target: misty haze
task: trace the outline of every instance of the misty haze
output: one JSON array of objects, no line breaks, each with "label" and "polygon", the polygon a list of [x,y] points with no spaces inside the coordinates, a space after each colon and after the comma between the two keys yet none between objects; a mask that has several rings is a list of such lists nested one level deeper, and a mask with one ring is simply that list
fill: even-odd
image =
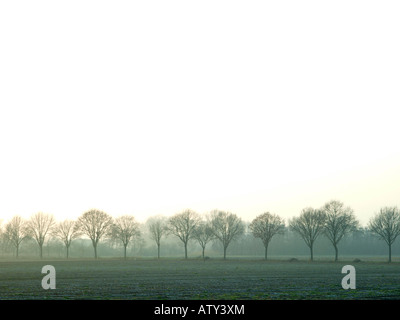
[{"label": "misty haze", "polygon": [[[392,246],[400,232],[400,211],[395,207],[384,207],[373,217],[367,226],[361,226],[351,208],[336,200],[331,200],[318,209],[306,208],[297,216],[290,219],[288,225],[278,215],[267,212],[261,214],[251,221],[244,221],[236,214],[219,210],[215,210],[203,215],[189,209],[168,217],[159,215],[151,217],[144,223],[138,223],[134,216],[126,215],[114,218],[103,211],[96,209],[87,210],[76,220],[57,221],[52,215],[40,212],[33,215],[27,221],[17,216],[6,223],[1,234],[2,282],[6,290],[2,289],[1,296],[7,299],[35,299],[40,298],[71,299],[255,299],[353,299],[398,297],[397,286],[399,277],[394,272],[399,262],[399,246]],[[50,263],[57,271],[57,290],[44,291],[37,283],[39,266]],[[340,287],[342,275],[339,269],[348,263],[356,266],[358,275],[357,290],[349,292]],[[22,279],[13,284],[14,277]],[[384,282],[378,275],[385,274]]]},{"label": "misty haze", "polygon": [[208,1],[194,2],[180,0],[143,2],[129,1],[21,1],[0,1],[0,299],[339,299],[400,299],[400,205],[399,94],[400,83],[399,6],[396,2],[340,1],[325,4],[321,1]]}]

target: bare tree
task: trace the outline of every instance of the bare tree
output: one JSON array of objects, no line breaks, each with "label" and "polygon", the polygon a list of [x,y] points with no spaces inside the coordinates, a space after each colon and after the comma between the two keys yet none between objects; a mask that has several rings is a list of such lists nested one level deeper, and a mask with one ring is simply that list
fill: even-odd
[{"label": "bare tree", "polygon": [[400,213],[398,207],[385,207],[380,209],[380,212],[373,217],[369,222],[368,229],[373,233],[377,234],[380,239],[384,240],[387,244],[389,248],[389,257],[388,262],[391,263],[391,249],[392,245],[397,237],[400,233]]},{"label": "bare tree", "polygon": [[187,259],[187,246],[190,239],[192,238],[195,227],[199,224],[200,220],[199,215],[195,212],[189,209],[186,210],[171,217],[168,222],[168,231],[177,237],[183,242],[185,251],[185,259]]},{"label": "bare tree", "polygon": [[338,244],[341,239],[347,234],[356,230],[359,224],[354,214],[353,210],[349,207],[345,207],[343,203],[337,200],[333,200],[328,202],[324,205],[322,209],[325,214],[325,221],[324,232],[325,236],[329,239],[333,246],[335,250],[335,261],[338,261]]},{"label": "bare tree", "polygon": [[26,222],[22,217],[18,216],[14,216],[5,226],[4,234],[6,239],[15,246],[16,252],[16,258],[18,258],[19,254],[19,248],[21,243],[27,236],[27,226]]},{"label": "bare tree", "polygon": [[136,237],[140,236],[139,223],[135,220],[134,216],[127,215],[123,215],[115,219],[111,229],[111,233],[110,234],[112,238],[121,241],[123,245],[124,249],[124,259],[126,259],[126,255],[127,247],[131,240],[132,240]]},{"label": "bare tree", "polygon": [[53,215],[44,213],[43,212],[39,212],[31,216],[27,223],[27,228],[29,236],[35,239],[39,246],[40,256],[41,260],[43,256],[43,245],[45,241],[47,235],[50,234],[55,224],[55,220]]},{"label": "bare tree", "polygon": [[325,215],[322,210],[314,209],[309,207],[302,210],[301,215],[298,217],[294,218],[289,221],[289,225],[291,230],[298,233],[305,242],[310,249],[311,261],[313,261],[313,248],[315,241],[320,234],[324,231],[325,221]]},{"label": "bare tree", "polygon": [[63,242],[66,248],[66,257],[68,260],[69,256],[69,249],[73,239],[75,239],[80,236],[81,232],[77,229],[77,225],[76,221],[75,221],[67,219],[63,221],[58,223],[54,228],[52,234]]},{"label": "bare tree", "polygon": [[260,238],[264,244],[265,250],[265,260],[267,260],[267,256],[268,246],[273,236],[277,234],[283,234],[285,227],[284,220],[277,215],[267,212],[258,216],[253,220],[249,226],[249,228],[255,238]]},{"label": "bare tree", "polygon": [[3,224],[3,220],[1,218],[0,221],[0,249],[2,253],[8,249],[10,242],[6,234],[6,232],[5,228]]},{"label": "bare tree", "polygon": [[96,260],[98,256],[97,253],[97,246],[101,238],[107,234],[112,225],[113,221],[112,217],[103,211],[95,209],[92,209],[87,211],[80,216],[77,221],[77,229],[87,236],[91,239],[94,250],[94,256]]},{"label": "bare tree", "polygon": [[155,216],[157,217],[152,217],[148,219],[146,223],[148,227],[150,234],[150,238],[156,242],[157,246],[157,256],[159,260],[160,258],[160,253],[161,239],[168,234],[167,222],[165,217],[160,216]]},{"label": "bare tree", "polygon": [[224,255],[224,259],[226,259],[226,252],[228,247],[232,240],[234,240],[241,236],[244,232],[244,224],[242,220],[235,214],[228,212],[216,210],[211,212],[211,219],[210,221],[212,229],[213,236],[220,241],[223,247]]},{"label": "bare tree", "polygon": [[205,249],[207,244],[214,239],[213,231],[211,225],[209,221],[200,221],[198,225],[195,228],[193,232],[193,238],[199,243],[202,248],[202,257],[204,261],[205,259]]}]

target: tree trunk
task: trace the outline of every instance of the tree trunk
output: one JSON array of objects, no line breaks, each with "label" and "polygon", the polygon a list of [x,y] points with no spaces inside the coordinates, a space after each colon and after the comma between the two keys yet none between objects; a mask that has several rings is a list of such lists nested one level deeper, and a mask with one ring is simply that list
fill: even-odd
[{"label": "tree trunk", "polygon": [[43,257],[43,244],[39,244],[40,252],[40,259],[44,258]]},{"label": "tree trunk", "polygon": [[391,263],[391,244],[389,244],[389,261],[387,262]]},{"label": "tree trunk", "polygon": [[186,260],[188,256],[187,255],[187,243],[184,243],[185,251],[185,258]]},{"label": "tree trunk", "polygon": [[226,260],[226,254],[227,248],[228,247],[224,246],[224,255],[223,259]]},{"label": "tree trunk", "polygon": [[126,261],[127,255],[126,257],[127,245],[124,244],[124,258]]},{"label": "tree trunk", "polygon": [[267,254],[268,248],[268,244],[265,244],[265,260],[267,260]]},{"label": "tree trunk", "polygon": [[157,244],[158,250],[158,259],[160,259],[160,244]]},{"label": "tree trunk", "polygon": [[97,259],[97,244],[93,244],[94,250],[94,258]]},{"label": "tree trunk", "polygon": [[310,253],[311,257],[310,260],[313,261],[313,245],[311,245],[310,248]]},{"label": "tree trunk", "polygon": [[19,244],[17,244],[16,249],[16,257],[18,260],[19,250]]},{"label": "tree trunk", "polygon": [[69,256],[69,247],[67,244],[66,249],[66,257],[68,260]]},{"label": "tree trunk", "polygon": [[334,244],[335,254],[335,262],[339,261],[338,260],[338,248],[336,244]]},{"label": "tree trunk", "polygon": [[202,256],[204,262],[205,259],[205,248],[203,245],[202,250]]}]

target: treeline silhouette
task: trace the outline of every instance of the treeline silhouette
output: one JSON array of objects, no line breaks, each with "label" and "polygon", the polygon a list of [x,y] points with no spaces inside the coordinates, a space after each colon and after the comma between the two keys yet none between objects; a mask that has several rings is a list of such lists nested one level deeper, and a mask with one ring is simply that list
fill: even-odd
[{"label": "treeline silhouette", "polygon": [[308,256],[313,261],[316,255],[324,259],[338,260],[340,255],[348,257],[369,257],[387,255],[390,263],[393,254],[400,255],[400,248],[392,246],[400,232],[400,213],[397,207],[384,207],[371,218],[367,226],[361,226],[351,208],[336,200],[331,200],[319,209],[304,208],[299,215],[287,221],[277,215],[266,212],[259,215],[251,221],[244,221],[234,213],[218,210],[202,215],[188,209],[169,217],[160,215],[149,217],[145,223],[138,223],[133,215],[125,215],[114,218],[103,211],[95,209],[87,210],[76,220],[56,221],[53,215],[39,212],[26,219],[16,216],[2,224],[0,231],[0,255],[4,258],[91,258],[106,257],[142,258],[151,257],[163,258],[170,257],[198,258],[205,260],[211,257],[221,257],[226,259],[228,254],[233,257],[257,258],[262,256],[267,260],[271,257],[278,259]]}]

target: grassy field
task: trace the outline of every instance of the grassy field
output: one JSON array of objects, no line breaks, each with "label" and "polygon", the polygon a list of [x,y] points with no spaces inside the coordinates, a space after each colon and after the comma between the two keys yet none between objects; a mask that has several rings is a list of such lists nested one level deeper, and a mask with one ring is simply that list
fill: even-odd
[{"label": "grassy field", "polygon": [[[197,260],[163,259],[159,261],[154,259],[100,259],[92,260],[0,261],[0,299],[7,299],[197,299],[353,299],[400,299],[400,263],[367,262],[353,263],[349,261],[332,262],[322,261],[313,262],[299,261],[295,262],[231,259],[224,261],[219,259]],[[340,282],[345,275],[340,271],[345,264],[352,264],[356,269],[356,290],[344,290]],[[41,271],[42,267],[49,264],[56,268],[56,290],[44,290],[40,284],[44,275]]]}]

